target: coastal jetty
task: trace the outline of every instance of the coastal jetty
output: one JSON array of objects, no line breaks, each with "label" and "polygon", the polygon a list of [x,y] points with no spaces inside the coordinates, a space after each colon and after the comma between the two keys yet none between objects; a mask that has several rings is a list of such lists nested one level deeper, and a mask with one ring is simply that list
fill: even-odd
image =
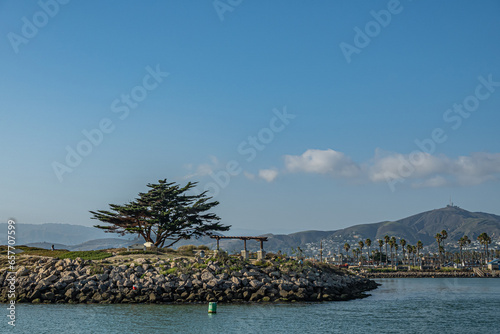
[{"label": "coastal jetty", "polygon": [[370,279],[385,278],[479,278],[484,277],[482,278],[500,277],[500,271],[496,271],[484,273],[484,271],[482,275],[478,275],[476,271],[451,271],[447,272],[435,271],[400,271],[396,272],[366,272],[359,274],[362,276]]},{"label": "coastal jetty", "polygon": [[[122,260],[118,263],[113,263],[76,259],[61,259],[46,257],[32,257],[27,259],[20,265],[15,274],[16,300],[21,303],[196,303],[214,302],[227,303],[249,302],[340,301],[366,297],[365,292],[376,288],[378,284],[366,278],[353,275],[329,265],[318,263],[302,263],[295,260],[273,260],[261,261],[255,264],[232,258],[215,258],[209,259],[181,257],[167,260],[153,257]],[[9,280],[12,275],[5,269],[0,272],[0,302],[9,302],[8,295]]]}]

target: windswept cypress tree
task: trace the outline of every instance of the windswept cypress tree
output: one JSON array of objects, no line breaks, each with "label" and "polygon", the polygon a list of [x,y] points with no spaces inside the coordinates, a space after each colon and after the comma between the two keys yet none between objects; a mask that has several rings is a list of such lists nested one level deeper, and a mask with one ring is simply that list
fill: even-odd
[{"label": "windswept cypress tree", "polygon": [[198,195],[191,195],[185,194],[197,184],[189,181],[183,188],[174,182],[168,183],[166,179],[158,180],[158,184],[148,184],[149,191],[145,193],[139,193],[138,199],[123,205],[110,204],[110,211],[103,210],[91,211],[92,218],[112,225],[108,226],[95,225],[94,227],[102,229],[110,233],[117,233],[121,235],[128,233],[141,235],[146,242],[151,242],[157,247],[169,247],[183,239],[197,238],[207,235],[212,235],[214,231],[228,231],[230,227],[219,224],[220,218],[215,214],[208,211],[220,203],[216,201],[210,202],[211,197],[207,197],[205,192]]}]

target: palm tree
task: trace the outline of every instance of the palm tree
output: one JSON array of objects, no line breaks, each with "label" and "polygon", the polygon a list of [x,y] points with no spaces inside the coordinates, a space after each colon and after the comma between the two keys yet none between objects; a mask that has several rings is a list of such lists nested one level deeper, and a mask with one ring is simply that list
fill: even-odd
[{"label": "palm tree", "polygon": [[388,252],[387,247],[390,240],[390,237],[387,235],[384,236],[386,255],[386,261],[385,265],[387,268],[388,264]]},{"label": "palm tree", "polygon": [[362,251],[364,246],[364,242],[363,241],[359,241],[358,244],[360,249],[361,255],[361,267],[363,262]]},{"label": "palm tree", "polygon": [[471,240],[467,237],[469,236],[465,235],[459,239],[458,244],[459,242],[460,256],[460,261],[462,264],[462,266],[466,266],[465,265],[462,253],[462,248],[466,245],[471,243]]},{"label": "palm tree", "polygon": [[[439,233],[437,233],[435,237],[436,240],[438,244],[438,249],[440,257],[440,263],[441,261],[441,247],[442,235]],[[441,267],[441,262],[440,265]]]},{"label": "palm tree", "polygon": [[394,265],[393,250],[393,249],[397,243],[397,241],[395,237],[394,236],[390,238],[389,242],[391,253],[391,267],[395,266]]},{"label": "palm tree", "polygon": [[488,236],[485,232],[485,240],[484,240],[486,251],[486,262],[488,262],[490,257],[489,254],[489,244],[491,244],[492,240],[490,236]]},{"label": "palm tree", "polygon": [[368,266],[370,263],[370,253],[371,239],[367,238],[365,241],[365,244],[368,248],[367,254]]},{"label": "palm tree", "polygon": [[443,229],[441,232],[441,237],[442,235],[441,239],[442,243],[443,253],[445,256],[445,245],[444,240],[447,239],[448,235],[446,230]]},{"label": "palm tree", "polygon": [[352,249],[353,257],[353,259],[355,255],[356,258],[356,263],[360,262],[359,261],[359,248],[355,248],[357,249]]},{"label": "palm tree", "polygon": [[423,243],[419,240],[417,243],[416,247],[417,255],[417,259],[418,257],[421,265],[421,259],[419,253],[420,250],[423,249]]},{"label": "palm tree", "polygon": [[403,263],[404,265],[405,254],[405,250],[406,240],[404,239],[400,239],[400,243],[402,247],[403,257]]},{"label": "palm tree", "polygon": [[378,239],[379,249],[379,266],[381,265],[382,259],[382,254],[381,250],[384,244],[384,240]]},{"label": "palm tree", "polygon": [[348,259],[349,260],[348,256],[349,258],[348,252],[350,248],[350,245],[347,243],[344,244],[344,248],[346,252],[347,263],[348,261],[349,263]]},{"label": "palm tree", "polygon": [[395,252],[395,267],[397,267],[398,263],[398,255],[397,250],[398,252],[398,247],[399,247],[397,243],[394,244]]},{"label": "palm tree", "polygon": [[[414,266],[416,266],[416,260],[415,256],[419,257],[418,256],[419,248],[417,243],[417,246],[413,246],[412,249],[413,256],[414,260]],[[423,246],[420,248],[421,249]]]},{"label": "palm tree", "polygon": [[483,255],[484,261],[483,260],[484,265],[487,261],[488,263],[489,256],[488,245],[491,244],[491,237],[488,236],[486,232],[484,232],[480,234],[477,239],[483,246],[483,251],[484,257]]},{"label": "palm tree", "polygon": [[482,259],[482,258],[484,254],[484,233],[481,233],[477,238],[477,239],[480,243],[480,244],[483,248],[481,256],[481,263],[485,263],[484,262]]},{"label": "palm tree", "polygon": [[408,259],[408,270],[410,270],[411,269],[410,256],[413,250],[414,247],[416,247],[409,244],[407,244],[406,247],[407,247]]}]

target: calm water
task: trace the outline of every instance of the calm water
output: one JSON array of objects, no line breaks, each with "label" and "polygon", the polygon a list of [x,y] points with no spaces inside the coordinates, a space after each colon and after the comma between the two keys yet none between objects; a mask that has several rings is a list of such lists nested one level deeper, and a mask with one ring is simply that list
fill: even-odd
[{"label": "calm water", "polygon": [[35,333],[222,333],[424,333],[499,333],[500,297],[500,279],[382,279],[377,281],[384,284],[372,293],[372,297],[361,300],[312,304],[227,305],[219,304],[217,314],[207,314],[208,305],[18,305],[16,328],[7,325],[7,318],[3,315],[0,332]]}]

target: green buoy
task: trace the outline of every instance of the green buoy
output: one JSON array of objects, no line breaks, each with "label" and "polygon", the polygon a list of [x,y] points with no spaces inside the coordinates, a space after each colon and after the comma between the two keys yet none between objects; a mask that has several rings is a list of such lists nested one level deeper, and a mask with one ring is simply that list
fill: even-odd
[{"label": "green buoy", "polygon": [[216,313],[217,311],[217,303],[215,302],[209,302],[208,311],[208,313]]}]

